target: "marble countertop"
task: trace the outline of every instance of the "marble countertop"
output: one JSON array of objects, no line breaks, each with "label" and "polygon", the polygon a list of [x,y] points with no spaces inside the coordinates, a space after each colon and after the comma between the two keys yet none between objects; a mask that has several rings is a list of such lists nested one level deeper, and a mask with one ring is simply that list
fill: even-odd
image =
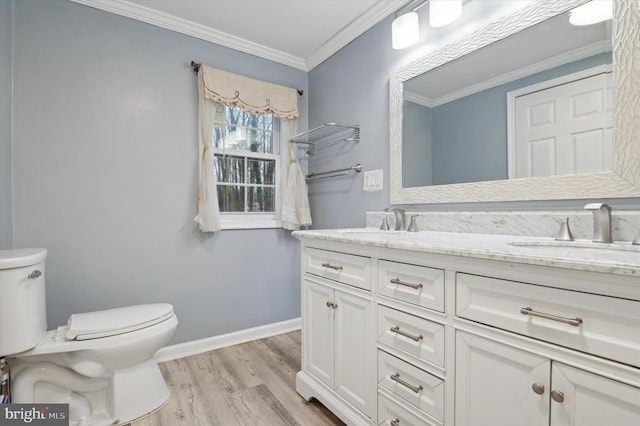
[{"label": "marble countertop", "polygon": [[407,250],[439,254],[463,256],[484,259],[563,268],[640,277],[640,246],[633,246],[628,242],[615,242],[611,244],[594,243],[588,240],[577,240],[570,242],[560,242],[550,238],[524,236],[498,235],[428,231],[413,232],[399,231],[382,231],[375,228],[357,228],[349,229],[309,230],[293,232],[293,236],[302,239],[313,239],[358,244],[377,247]]}]

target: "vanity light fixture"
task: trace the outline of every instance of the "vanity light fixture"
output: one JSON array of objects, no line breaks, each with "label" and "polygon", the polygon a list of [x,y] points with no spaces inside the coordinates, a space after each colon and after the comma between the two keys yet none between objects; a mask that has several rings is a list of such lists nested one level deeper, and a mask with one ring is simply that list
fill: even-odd
[{"label": "vanity light fixture", "polygon": [[395,18],[392,24],[392,47],[395,49],[403,49],[417,42],[419,38],[419,30],[418,13],[411,11]]},{"label": "vanity light fixture", "polygon": [[461,15],[463,5],[461,0],[429,0],[429,23],[431,27],[441,27],[453,22]]},{"label": "vanity light fixture", "polygon": [[405,6],[395,12],[395,18],[392,24],[392,47],[395,49],[402,49],[410,46],[417,42],[419,38],[419,26],[418,15],[416,11],[418,8],[425,4],[427,0],[413,0],[408,2]]},{"label": "vanity light fixture", "polygon": [[[416,10],[420,7],[426,4],[427,0],[413,0],[404,7],[395,13],[396,17],[392,23],[392,47],[395,49],[402,49],[410,46],[417,42],[419,38],[419,22]],[[435,27],[442,27],[454,21],[461,15],[463,3],[463,0],[429,0],[429,18],[430,26]]]},{"label": "vanity light fixture", "polygon": [[569,22],[575,26],[586,26],[612,19],[613,13],[613,5],[611,0],[593,0],[570,11]]}]

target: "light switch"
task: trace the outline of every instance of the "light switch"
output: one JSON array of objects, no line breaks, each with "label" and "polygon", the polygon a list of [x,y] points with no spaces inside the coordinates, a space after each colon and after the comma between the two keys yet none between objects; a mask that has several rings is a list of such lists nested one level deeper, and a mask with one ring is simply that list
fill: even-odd
[{"label": "light switch", "polygon": [[367,192],[379,191],[383,189],[383,169],[378,170],[364,171],[363,190]]}]

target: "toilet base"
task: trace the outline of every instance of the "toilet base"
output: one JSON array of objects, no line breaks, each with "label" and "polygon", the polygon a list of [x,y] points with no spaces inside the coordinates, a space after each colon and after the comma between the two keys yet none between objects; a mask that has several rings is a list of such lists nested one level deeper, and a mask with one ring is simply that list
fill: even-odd
[{"label": "toilet base", "polygon": [[70,426],[90,424],[96,426],[127,423],[158,409],[169,399],[170,393],[155,359],[151,358],[134,365],[114,371],[111,378],[101,379],[86,377],[58,364],[46,361],[28,362],[18,359],[13,359],[17,372],[12,380],[12,403],[69,403]]},{"label": "toilet base", "polygon": [[170,392],[167,386],[157,363],[153,358],[151,358],[127,368],[121,369],[114,372],[110,385],[111,405],[111,411],[114,415],[114,419],[121,423],[125,423],[143,416],[157,409],[167,402],[170,396]]}]

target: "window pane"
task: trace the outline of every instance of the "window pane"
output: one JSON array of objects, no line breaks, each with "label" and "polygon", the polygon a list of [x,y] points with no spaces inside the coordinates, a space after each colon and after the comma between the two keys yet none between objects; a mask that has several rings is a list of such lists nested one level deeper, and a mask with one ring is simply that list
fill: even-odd
[{"label": "window pane", "polygon": [[214,128],[213,135],[213,140],[215,149],[216,148],[222,149],[224,146],[224,142],[227,138],[227,129],[225,128]]},{"label": "window pane", "polygon": [[275,188],[269,187],[247,187],[248,195],[248,211],[255,212],[275,212]]},{"label": "window pane", "polygon": [[273,153],[272,132],[268,131],[254,130],[249,130],[249,140],[251,144],[251,152],[268,153]]},{"label": "window pane", "polygon": [[245,188],[241,186],[225,185],[217,185],[219,208],[221,212],[244,212],[244,194]]},{"label": "window pane", "polygon": [[251,159],[247,161],[249,170],[248,177],[248,182],[254,184],[275,185],[275,160],[253,160]]},{"label": "window pane", "polygon": [[241,157],[214,155],[214,165],[217,182],[239,183],[243,183],[245,179],[244,157]]}]

